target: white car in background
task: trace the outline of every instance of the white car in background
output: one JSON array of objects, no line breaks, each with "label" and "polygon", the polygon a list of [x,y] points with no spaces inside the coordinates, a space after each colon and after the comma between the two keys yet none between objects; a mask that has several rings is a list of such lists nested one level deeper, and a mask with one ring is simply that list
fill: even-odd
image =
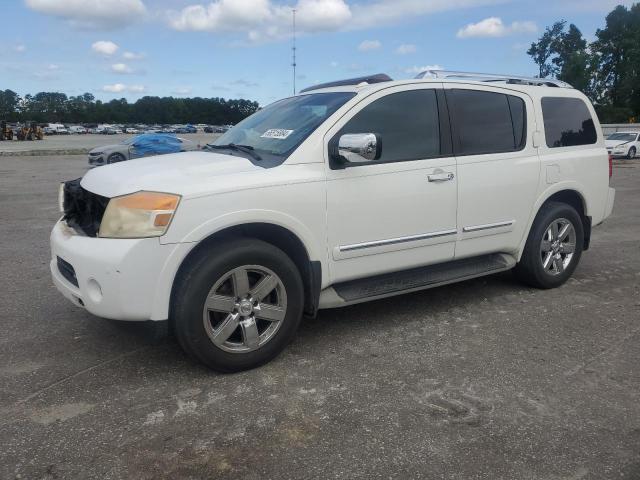
[{"label": "white car in background", "polygon": [[85,134],[87,133],[87,129],[85,127],[81,126],[70,126],[68,130],[69,130],[69,133],[74,134]]},{"label": "white car in background", "polygon": [[138,134],[139,132],[139,130],[135,128],[126,128],[125,131],[125,133],[130,134]]},{"label": "white car in background", "polygon": [[629,159],[635,158],[640,148],[640,132],[616,132],[607,137],[605,144],[608,152],[615,157],[625,157]]}]

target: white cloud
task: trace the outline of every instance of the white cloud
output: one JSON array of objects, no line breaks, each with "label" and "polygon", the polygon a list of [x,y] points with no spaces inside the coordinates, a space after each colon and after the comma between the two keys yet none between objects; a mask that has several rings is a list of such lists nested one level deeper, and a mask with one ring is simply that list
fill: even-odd
[{"label": "white cloud", "polygon": [[365,40],[358,45],[358,50],[363,52],[375,50],[381,48],[382,45],[380,41],[376,40]]},{"label": "white cloud", "polygon": [[122,63],[111,64],[111,71],[114,73],[122,74],[126,74],[133,73],[133,71],[129,65]]},{"label": "white cloud", "polygon": [[113,42],[109,41],[98,41],[93,43],[91,47],[94,52],[103,55],[107,56],[111,56],[116,53],[119,48],[119,46]]},{"label": "white cloud", "polygon": [[48,64],[47,66],[47,70],[51,71],[55,71],[59,69],[59,65],[55,64]]},{"label": "white cloud", "polygon": [[402,44],[396,48],[395,52],[400,55],[404,55],[416,52],[417,49],[415,45],[411,44]]},{"label": "white cloud", "polygon": [[413,19],[417,17],[447,11],[504,3],[507,0],[387,0],[373,0],[375,1],[357,3],[352,6],[352,18],[348,25],[348,29],[369,28],[376,28],[382,25],[393,24],[404,19]]},{"label": "white cloud", "polygon": [[124,59],[133,61],[134,60],[140,60],[146,57],[144,53],[139,53],[127,51],[123,53],[123,57]]},{"label": "white cloud", "polygon": [[378,0],[349,4],[344,0],[299,0],[293,5],[283,5],[271,0],[216,0],[206,4],[192,4],[179,11],[172,10],[167,12],[167,19],[170,26],[179,31],[207,31],[214,32],[233,31],[246,33],[248,39],[252,42],[287,38],[291,35],[292,7],[296,8],[296,23],[298,31],[302,34],[331,31],[348,30],[378,27],[394,23],[404,19],[450,10],[503,3],[507,0]]},{"label": "white cloud", "polygon": [[120,93],[125,91],[127,87],[126,86],[126,85],[119,83],[115,83],[117,84],[104,85],[102,89],[104,92],[113,93]]},{"label": "white cloud", "polygon": [[18,53],[24,53],[26,50],[27,49],[25,45],[23,44],[18,44],[14,46],[13,50]]},{"label": "white cloud", "polygon": [[429,70],[443,70],[444,68],[437,64],[433,64],[435,65],[417,66],[415,65],[406,69],[405,68],[405,73],[410,74],[416,75],[424,71]]},{"label": "white cloud", "polygon": [[127,85],[120,83],[115,83],[117,84],[104,85],[102,89],[104,92],[111,93],[122,93],[126,92],[131,93],[142,93],[146,91],[146,87],[139,85]]},{"label": "white cloud", "polygon": [[333,68],[335,68],[339,66],[339,63],[335,61],[331,61],[329,65]]},{"label": "white cloud", "polygon": [[[172,10],[167,13],[170,26],[179,31],[237,31],[246,32],[249,40],[253,42],[287,37],[291,34],[292,14],[291,7],[274,3],[270,0],[217,0],[206,5],[198,4],[188,6],[177,12]],[[339,30],[351,17],[349,6],[342,0],[298,0],[296,6],[296,25],[299,32],[307,33]]]},{"label": "white cloud", "polygon": [[146,13],[146,9],[142,0],[25,0],[26,6],[40,13],[57,17],[67,20],[74,26],[87,29],[100,28],[119,28],[131,23]]},{"label": "white cloud", "polygon": [[537,29],[536,23],[529,21],[514,21],[509,25],[505,25],[500,17],[490,17],[475,23],[471,23],[458,30],[457,34],[457,38],[485,37],[502,37],[513,34],[524,33],[535,33]]}]

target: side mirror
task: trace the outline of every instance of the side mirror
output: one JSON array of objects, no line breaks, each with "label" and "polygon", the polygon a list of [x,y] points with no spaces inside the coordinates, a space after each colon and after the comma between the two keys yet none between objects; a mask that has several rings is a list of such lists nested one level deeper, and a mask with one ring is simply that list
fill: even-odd
[{"label": "side mirror", "polygon": [[337,144],[337,149],[335,146],[332,156],[335,160],[344,165],[354,164],[363,164],[375,161],[381,157],[382,149],[382,144],[380,136],[374,133],[357,133],[355,134],[344,134],[339,137]]}]

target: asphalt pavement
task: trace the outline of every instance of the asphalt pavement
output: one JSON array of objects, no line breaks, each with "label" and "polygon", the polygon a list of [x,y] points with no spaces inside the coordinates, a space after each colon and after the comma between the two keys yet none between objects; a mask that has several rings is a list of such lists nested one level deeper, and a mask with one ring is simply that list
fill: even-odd
[{"label": "asphalt pavement", "polygon": [[0,479],[218,479],[329,479],[610,479],[640,479],[640,162],[616,162],[613,181],[618,194],[613,216],[594,230],[591,249],[585,253],[573,279],[560,289],[541,291],[521,286],[507,273],[352,307],[322,311],[317,319],[303,322],[296,340],[280,357],[260,369],[231,375],[215,374],[188,359],[172,339],[152,342],[144,325],[114,322],[96,318],[68,302],[53,287],[49,274],[48,234],[57,217],[57,183],[80,176],[87,169],[85,156],[0,157],[0,265]]}]

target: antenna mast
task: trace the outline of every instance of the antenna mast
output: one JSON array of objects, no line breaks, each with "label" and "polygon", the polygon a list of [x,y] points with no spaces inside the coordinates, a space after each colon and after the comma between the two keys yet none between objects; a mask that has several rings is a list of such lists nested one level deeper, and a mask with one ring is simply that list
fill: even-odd
[{"label": "antenna mast", "polygon": [[296,65],[297,67],[296,60],[296,8],[292,9],[293,28],[292,51],[292,56],[293,78],[293,94],[296,95]]}]

